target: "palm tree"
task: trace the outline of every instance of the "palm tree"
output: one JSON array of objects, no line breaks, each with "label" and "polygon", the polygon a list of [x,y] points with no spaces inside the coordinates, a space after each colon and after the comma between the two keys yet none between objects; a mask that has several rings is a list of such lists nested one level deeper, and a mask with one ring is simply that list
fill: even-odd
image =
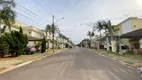
[{"label": "palm tree", "polygon": [[58,26],[56,26],[53,24],[52,23],[51,30],[52,38],[52,42],[53,54],[55,50],[55,39],[54,41],[55,37],[55,35],[58,31],[59,33],[59,28],[56,27]]},{"label": "palm tree", "polygon": [[87,37],[88,35],[90,39],[90,46],[89,46],[91,49],[91,39],[94,35],[94,32],[88,31]]},{"label": "palm tree", "polygon": [[47,24],[45,29],[46,35],[46,41],[47,39],[47,33],[49,33],[50,35],[51,31],[51,27],[48,23],[48,26]]},{"label": "palm tree", "polygon": [[95,27],[97,28],[100,33],[100,38],[101,36],[101,31],[103,28],[103,26],[102,21],[99,21],[97,22]]},{"label": "palm tree", "polygon": [[0,35],[1,37],[1,33],[4,32],[7,26],[8,26],[10,30],[11,26],[11,24],[15,23],[15,18],[16,14],[11,8],[11,7],[15,7],[15,5],[14,0],[6,0],[8,1],[4,0],[0,0],[0,5],[3,5],[1,6],[2,8],[0,10],[0,24],[3,24],[4,26],[2,29],[0,26]]},{"label": "palm tree", "polygon": [[113,36],[114,26],[113,27],[110,20],[108,21],[103,21],[103,26],[105,30],[106,35],[107,35],[106,31],[108,31],[108,35],[109,33],[111,37],[111,40],[113,40]]},{"label": "palm tree", "polygon": [[4,6],[2,7],[6,6],[15,7],[16,6],[16,2],[15,4],[14,0],[0,0],[0,5]]},{"label": "palm tree", "polygon": [[46,35],[45,36],[46,38],[45,38],[47,42],[48,42],[48,48],[49,50],[49,45],[50,41],[49,40],[47,41],[47,35],[48,33],[51,34],[51,25],[47,24],[49,25],[46,25],[45,31]]},{"label": "palm tree", "polygon": [[114,25],[113,27],[110,20],[107,21],[103,21],[103,26],[105,30],[105,33],[107,38],[106,42],[107,40],[107,50],[109,50],[108,37],[109,34],[111,38],[111,42],[112,41],[114,40],[113,36],[113,32],[115,32],[114,27]]}]

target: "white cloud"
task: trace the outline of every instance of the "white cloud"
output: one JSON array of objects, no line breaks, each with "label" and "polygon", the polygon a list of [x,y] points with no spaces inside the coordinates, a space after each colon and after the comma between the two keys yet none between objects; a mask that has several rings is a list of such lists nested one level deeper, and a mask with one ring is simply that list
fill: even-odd
[{"label": "white cloud", "polygon": [[[140,16],[142,13],[142,1],[140,0],[80,0],[79,4],[73,9],[72,10],[73,4],[73,2],[77,1],[75,0],[61,0],[60,2],[56,0],[52,0],[46,1],[48,0],[43,0],[43,2],[39,2],[45,7],[47,7],[48,10],[55,13],[56,17],[58,20],[62,17],[66,18],[65,19],[60,21],[58,25],[63,33],[71,38],[75,43],[80,43],[78,42],[82,40],[81,39],[88,37],[86,35],[89,29],[90,31],[92,26],[92,25],[89,24],[95,22],[98,20],[107,19],[111,19],[113,24],[116,24],[130,16]],[[26,7],[50,21],[51,21],[51,15],[48,14],[43,10],[37,7],[38,6],[32,3],[28,3],[29,0],[25,0],[23,1],[15,0],[22,4]],[[40,20],[40,22],[44,23],[45,26],[44,20]],[[66,16],[61,16],[66,12]],[[55,4],[54,6],[53,2],[57,2]],[[22,12],[24,13],[23,10]],[[29,23],[32,24],[34,23]],[[84,25],[79,25],[82,24]],[[98,34],[97,32],[96,34]]]}]

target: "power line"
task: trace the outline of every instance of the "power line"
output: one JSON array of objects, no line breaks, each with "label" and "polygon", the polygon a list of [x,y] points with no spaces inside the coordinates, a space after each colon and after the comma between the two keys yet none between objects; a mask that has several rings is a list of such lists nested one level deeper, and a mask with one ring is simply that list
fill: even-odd
[{"label": "power line", "polygon": [[38,3],[34,0],[33,1],[34,3],[47,12],[48,14],[53,15],[53,14],[46,9],[42,6],[40,6],[42,5]]},{"label": "power line", "polygon": [[[89,6],[92,2],[92,0],[89,0],[89,3],[85,5],[84,4],[85,8],[81,8],[84,9],[88,7],[86,6]],[[74,13],[73,12],[73,14],[74,14]]]},{"label": "power line", "polygon": [[44,27],[45,26],[35,21],[33,20],[35,19],[30,18],[27,16],[25,16],[25,15],[18,12],[17,11],[18,14],[27,18],[40,25]]},{"label": "power line", "polygon": [[[73,6],[70,11],[71,11],[78,5],[81,0],[76,0],[73,4]],[[63,18],[64,17],[69,14],[69,11],[67,11],[63,14]],[[61,19],[60,19],[56,22],[58,23]]]},{"label": "power line", "polygon": [[[85,6],[85,8],[92,3],[92,0],[89,0],[89,3],[83,6]],[[76,3],[77,3],[75,7],[74,5],[74,9],[81,0],[76,1]],[[75,12],[73,12],[72,17],[73,15],[76,16]],[[84,8],[83,7],[83,9],[84,9]]]},{"label": "power line", "polygon": [[[72,9],[70,11],[71,11],[79,4],[81,0],[76,0],[76,2],[74,2]],[[69,11],[66,11],[68,12],[65,12],[63,16],[67,16],[65,15],[69,14]]]},{"label": "power line", "polygon": [[47,21],[47,22],[51,22],[49,21],[48,21],[35,13],[26,8],[21,5],[17,3],[16,4],[23,8],[27,11],[33,14],[38,17]]}]

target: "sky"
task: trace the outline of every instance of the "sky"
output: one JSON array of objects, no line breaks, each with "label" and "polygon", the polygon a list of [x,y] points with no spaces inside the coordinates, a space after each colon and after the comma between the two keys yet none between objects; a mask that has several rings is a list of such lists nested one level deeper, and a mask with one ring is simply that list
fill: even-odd
[{"label": "sky", "polygon": [[[17,14],[16,21],[21,23],[25,26],[33,26],[40,29],[44,29],[47,24],[51,24],[52,22],[52,15],[56,16],[55,17],[55,24],[58,25],[59,28],[61,32],[62,33],[68,37],[76,44],[78,44],[82,39],[87,38],[87,32],[93,28],[93,24],[99,20],[111,20],[112,24],[116,25],[125,19],[129,17],[142,17],[142,0],[15,0],[15,1],[17,4],[16,8],[14,8]],[[98,35],[98,32],[94,33]]]}]

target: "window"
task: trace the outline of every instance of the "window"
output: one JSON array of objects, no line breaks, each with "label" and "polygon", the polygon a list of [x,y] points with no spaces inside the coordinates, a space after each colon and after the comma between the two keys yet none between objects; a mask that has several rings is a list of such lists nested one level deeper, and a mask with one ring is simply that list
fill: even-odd
[{"label": "window", "polygon": [[31,34],[31,32],[28,33]]},{"label": "window", "polygon": [[134,25],[134,28],[136,28],[136,25]]}]

